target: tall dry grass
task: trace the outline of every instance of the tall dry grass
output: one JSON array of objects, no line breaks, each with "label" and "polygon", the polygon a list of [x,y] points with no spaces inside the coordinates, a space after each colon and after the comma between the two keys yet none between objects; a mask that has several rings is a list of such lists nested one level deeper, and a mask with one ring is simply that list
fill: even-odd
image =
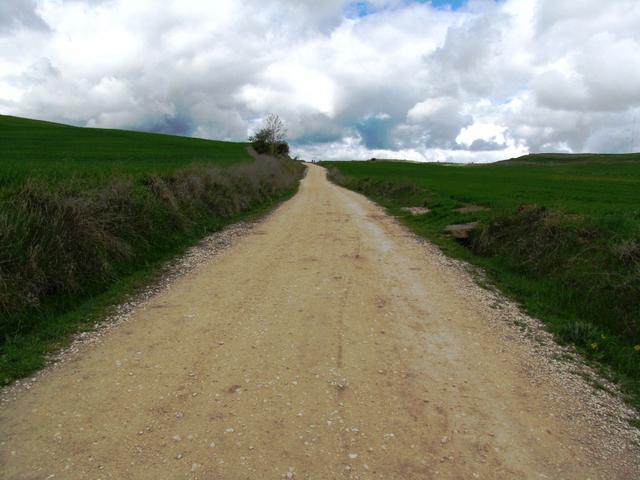
[{"label": "tall dry grass", "polygon": [[19,191],[12,195],[0,209],[0,342],[37,327],[37,312],[42,306],[66,298],[75,298],[100,291],[135,267],[151,260],[160,251],[173,248],[188,239],[200,236],[226,220],[279,197],[294,189],[303,171],[303,166],[289,160],[261,158],[257,161],[224,169],[202,166],[195,166],[164,175],[149,174],[142,177],[127,176],[111,178],[100,185],[88,188],[74,178],[51,185],[45,180],[28,180]]}]

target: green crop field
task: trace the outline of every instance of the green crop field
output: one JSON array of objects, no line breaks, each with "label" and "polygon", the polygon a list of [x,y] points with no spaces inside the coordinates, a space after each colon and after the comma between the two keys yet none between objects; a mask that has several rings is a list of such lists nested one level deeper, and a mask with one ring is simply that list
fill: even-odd
[{"label": "green crop field", "polygon": [[[632,157],[634,162],[609,162],[548,164],[543,161],[539,164],[498,164],[464,166],[377,161],[373,162],[326,162],[326,165],[338,167],[342,173],[359,178],[367,177],[396,182],[410,182],[427,189],[441,201],[454,208],[465,203],[477,203],[490,207],[496,211],[508,211],[524,203],[534,203],[576,214],[592,214],[598,216],[615,215],[637,221],[640,208],[640,154]],[[452,216],[450,220],[459,220],[459,216]]]},{"label": "green crop field", "polygon": [[89,328],[105,314],[109,307],[146,282],[164,263],[207,234],[235,221],[263,212],[294,193],[304,168],[296,162],[284,158],[252,160],[245,143],[234,143],[129,131],[88,129],[0,115],[0,384],[7,383],[40,368],[47,353],[63,344],[78,329]]},{"label": "green crop field", "polygon": [[[480,266],[497,286],[521,303],[526,310],[544,320],[560,340],[571,343],[620,381],[640,405],[640,154],[624,155],[534,155],[489,165],[447,165],[384,161],[352,162],[324,162],[335,182],[366,194],[386,207],[417,233],[431,239],[447,253]],[[467,238],[456,240],[444,232],[447,225],[479,222]],[[421,215],[412,215],[401,208],[421,205],[431,211]]]},{"label": "green crop field", "polygon": [[93,178],[102,179],[107,176],[125,174],[138,175],[150,172],[164,173],[193,164],[212,164],[223,167],[251,160],[246,151],[247,144],[206,140],[158,134],[118,130],[82,128],[40,121],[0,115],[0,189],[5,190],[18,188],[26,178],[45,177],[51,182],[57,179],[67,179],[72,176],[89,181]]}]

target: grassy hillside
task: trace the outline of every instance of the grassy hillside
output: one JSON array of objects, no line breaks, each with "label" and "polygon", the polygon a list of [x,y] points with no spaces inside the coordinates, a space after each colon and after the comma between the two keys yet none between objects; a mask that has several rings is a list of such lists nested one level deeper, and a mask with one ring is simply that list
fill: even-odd
[{"label": "grassy hillside", "polygon": [[98,318],[109,304],[119,300],[135,284],[154,272],[161,264],[207,234],[229,223],[269,208],[293,193],[304,167],[288,159],[250,160],[245,144],[220,142],[125,131],[85,129],[10,117],[0,117],[0,384],[7,383],[40,367],[46,353],[59,345],[72,333]]},{"label": "grassy hillside", "polygon": [[481,203],[498,211],[509,211],[524,203],[534,203],[572,213],[592,213],[599,216],[608,214],[629,216],[640,207],[640,160],[636,162],[616,162],[545,165],[520,165],[516,167],[503,163],[485,165],[459,166],[378,161],[374,162],[327,162],[328,166],[338,167],[342,173],[359,178],[367,177],[394,182],[411,182],[418,186],[428,189],[441,200],[461,203],[470,202]]},{"label": "grassy hillside", "polygon": [[92,177],[103,178],[110,175],[141,174],[151,171],[158,173],[168,172],[193,164],[212,164],[223,167],[251,160],[246,151],[247,144],[206,140],[150,133],[116,130],[82,128],[35,120],[0,115],[0,189],[6,190],[20,185],[27,178],[46,177],[49,182],[73,176],[85,178],[88,182]]},{"label": "grassy hillside", "polygon": [[[416,232],[433,240],[448,253],[481,266],[498,286],[522,303],[527,310],[545,320],[560,339],[574,344],[590,357],[611,368],[615,375],[640,399],[640,163],[640,155],[563,157],[561,162],[552,154],[551,158],[536,156],[518,164],[507,162],[478,166],[451,166],[394,162],[326,162],[337,182],[364,193],[388,208]],[[480,222],[467,239],[455,240],[443,231],[448,225],[476,222]],[[426,206],[430,213],[414,216],[400,209],[408,206]]]},{"label": "grassy hillside", "polygon": [[553,153],[541,153],[539,154],[531,154],[516,158],[506,160],[496,163],[502,165],[520,165],[525,164],[546,165],[569,164],[600,164],[640,162],[640,153],[628,154],[575,154]]}]

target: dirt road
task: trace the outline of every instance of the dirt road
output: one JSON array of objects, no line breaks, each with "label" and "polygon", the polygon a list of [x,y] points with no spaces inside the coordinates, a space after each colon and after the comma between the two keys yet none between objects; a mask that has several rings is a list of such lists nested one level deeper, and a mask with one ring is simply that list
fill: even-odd
[{"label": "dirt road", "polygon": [[108,334],[102,342],[52,370],[31,388],[2,405],[0,413],[0,477],[6,479],[433,479],[638,479],[638,452],[625,440],[591,423],[596,413],[560,381],[533,367],[537,354],[514,334],[516,327],[499,326],[493,309],[465,287],[469,282],[460,271],[447,267],[435,249],[426,247],[364,197],[329,184],[321,168],[312,165],[299,193],[225,253],[195,269],[137,311],[128,323]]}]

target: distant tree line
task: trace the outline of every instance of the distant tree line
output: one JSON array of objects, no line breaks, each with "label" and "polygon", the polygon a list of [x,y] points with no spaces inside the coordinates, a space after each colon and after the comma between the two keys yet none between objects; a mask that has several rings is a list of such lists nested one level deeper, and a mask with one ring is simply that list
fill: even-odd
[{"label": "distant tree line", "polygon": [[266,119],[263,126],[252,136],[249,139],[254,149],[261,154],[266,154],[274,156],[281,155],[289,155],[289,146],[286,140],[287,131],[284,124],[278,115],[270,114]]}]

